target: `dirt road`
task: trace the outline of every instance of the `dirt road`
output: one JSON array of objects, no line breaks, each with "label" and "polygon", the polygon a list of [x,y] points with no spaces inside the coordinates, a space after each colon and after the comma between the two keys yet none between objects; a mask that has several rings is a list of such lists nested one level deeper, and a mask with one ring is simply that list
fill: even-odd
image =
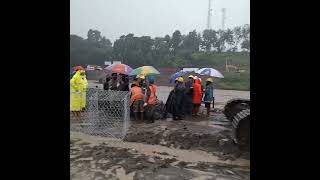
[{"label": "dirt road", "polygon": [[249,168],[250,164],[248,160],[240,159],[233,161],[224,161],[213,155],[202,151],[193,151],[177,149],[156,145],[150,145],[139,143],[120,142],[114,139],[92,137],[84,134],[73,134],[71,137],[70,149],[71,179],[77,180],[84,179],[112,179],[127,180],[140,179],[151,180],[156,179],[183,180],[192,179],[196,180],[205,179],[224,179],[228,180],[245,179],[249,179]]},{"label": "dirt road", "polygon": [[220,112],[216,112],[208,119],[203,118],[186,120],[177,122],[169,119],[165,120],[159,120],[152,124],[147,124],[143,122],[133,122],[123,142],[113,138],[91,136],[81,133],[71,133],[70,152],[71,179],[75,180],[88,179],[96,180],[100,179],[137,180],[151,180],[155,179],[184,180],[192,179],[196,180],[213,179],[223,179],[227,180],[246,179],[250,179],[250,151],[239,149],[231,140],[231,136],[230,124]]},{"label": "dirt road", "polygon": [[[195,119],[188,119],[181,121],[173,121],[169,119],[156,121],[155,123],[149,124],[142,122],[133,122],[123,142],[113,138],[91,136],[81,133],[71,133],[70,146],[70,179],[77,180],[88,179],[97,180],[107,179],[130,180],[151,180],[155,179],[184,180],[203,180],[208,179],[223,180],[250,179],[250,151],[241,149],[236,146],[231,139],[231,124],[219,110],[212,113],[210,117],[206,118],[201,116]],[[229,99],[236,98],[250,98],[250,92],[241,91],[219,90],[215,90],[216,103],[216,107],[222,108]],[[160,100],[165,101],[172,87],[158,86],[158,96]],[[95,87],[95,83],[90,85]]]}]

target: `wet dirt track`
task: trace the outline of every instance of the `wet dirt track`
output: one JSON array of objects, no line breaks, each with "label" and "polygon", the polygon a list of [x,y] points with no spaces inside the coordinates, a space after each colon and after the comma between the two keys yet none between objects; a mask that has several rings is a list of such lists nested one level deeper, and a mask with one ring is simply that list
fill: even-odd
[{"label": "wet dirt track", "polygon": [[230,139],[230,126],[221,113],[213,113],[212,121],[205,118],[190,119],[176,122],[169,119],[164,121],[157,121],[153,124],[139,123],[134,122],[130,129],[124,142],[115,139],[89,136],[84,134],[76,133],[71,133],[70,149],[71,179],[144,179],[148,180],[155,179],[223,179],[231,180],[236,179],[250,179],[250,152],[245,150],[240,150]]}]

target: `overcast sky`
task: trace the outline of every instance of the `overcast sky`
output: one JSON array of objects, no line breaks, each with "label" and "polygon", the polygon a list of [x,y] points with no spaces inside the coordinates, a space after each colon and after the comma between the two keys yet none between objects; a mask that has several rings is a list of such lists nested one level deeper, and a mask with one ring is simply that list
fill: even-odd
[{"label": "overcast sky", "polygon": [[[167,34],[171,35],[176,30],[180,30],[183,35],[193,30],[202,31],[206,28],[207,23],[208,5],[208,0],[70,0],[70,33],[78,35],[82,37],[86,37],[89,28],[98,30],[107,38],[113,42],[121,36],[130,33],[140,36],[145,35],[153,37],[165,36]],[[222,8],[226,8],[226,17],[225,28],[231,28],[238,25],[250,24],[250,0],[212,0],[212,19],[211,23],[213,29],[217,29],[221,28],[222,20]]]}]

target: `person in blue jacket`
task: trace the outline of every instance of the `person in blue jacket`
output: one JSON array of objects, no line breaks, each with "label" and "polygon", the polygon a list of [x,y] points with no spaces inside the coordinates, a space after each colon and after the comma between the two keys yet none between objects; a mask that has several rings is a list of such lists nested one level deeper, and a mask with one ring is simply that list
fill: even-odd
[{"label": "person in blue jacket", "polygon": [[205,104],[205,106],[207,110],[207,116],[211,115],[210,114],[210,107],[212,102],[213,106],[214,109],[214,99],[213,90],[214,92],[213,84],[213,80],[212,78],[208,78],[206,81],[206,85],[204,93],[204,98],[203,100]]}]

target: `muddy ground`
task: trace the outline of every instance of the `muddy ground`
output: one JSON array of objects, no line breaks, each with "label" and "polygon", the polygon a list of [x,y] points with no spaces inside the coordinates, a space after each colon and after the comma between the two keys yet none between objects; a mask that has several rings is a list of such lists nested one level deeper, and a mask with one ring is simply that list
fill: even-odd
[{"label": "muddy ground", "polygon": [[[171,156],[167,153],[157,151],[153,151],[153,155],[146,155],[132,148],[125,148],[113,147],[106,143],[102,143],[93,145],[77,139],[73,139],[70,145],[71,153],[70,161],[71,165],[71,179],[143,179],[147,180],[158,179],[170,179],[174,180],[179,179],[183,180],[192,179],[249,179],[249,170],[248,166],[219,163],[213,162],[190,162],[182,161],[181,158]],[[160,153],[163,156],[159,156]]]},{"label": "muddy ground", "polygon": [[[131,142],[125,142],[109,138],[95,137],[79,133],[72,133],[70,144],[70,151],[71,179],[79,180],[82,179],[134,179],[150,180],[157,179],[181,180],[194,179],[224,179],[228,180],[245,179],[250,179],[250,160],[239,157],[224,159],[219,152],[219,148],[210,150],[210,146],[204,145],[211,143],[215,144],[218,142],[209,142],[213,139],[203,137],[203,143],[198,143],[198,145],[193,145],[189,148],[167,146],[165,145],[157,145],[156,137],[160,139],[157,134],[148,134],[147,137],[143,136],[141,137],[128,134],[128,138],[137,139],[143,143]],[[174,138],[181,138],[181,135],[175,135],[168,141],[161,139],[166,144],[177,141],[177,144],[188,144],[188,139],[192,140],[196,138],[190,137],[183,138],[184,143]],[[139,125],[135,124],[132,130],[136,131]],[[149,142],[144,142],[144,139],[153,139]],[[150,128],[150,126],[141,125],[140,127]],[[168,129],[173,130],[174,126]],[[202,151],[200,147],[205,147]],[[158,123],[162,124],[164,122],[157,122]],[[172,124],[169,121],[168,125]]]},{"label": "muddy ground", "polygon": [[[209,179],[216,180],[223,180],[250,179],[250,153],[249,149],[241,149],[231,141],[231,127],[230,123],[224,116],[218,107],[209,118],[202,116],[194,118],[187,118],[182,121],[173,121],[169,118],[165,120],[159,120],[152,124],[132,121],[128,132],[123,141],[116,139],[103,137],[91,136],[81,133],[71,132],[70,149],[70,179],[77,180],[82,180],[116,179],[123,180],[132,179],[151,180],[155,179],[184,180],[190,179],[199,180]],[[221,91],[217,97],[220,101],[222,107],[228,99],[239,96],[239,94],[232,94],[232,91]],[[162,99],[170,91],[170,87],[165,87],[160,89]],[[244,94],[240,97],[249,98],[249,92],[239,92]]]},{"label": "muddy ground", "polygon": [[153,124],[149,124],[142,122],[133,122],[124,141],[117,140],[112,138],[99,137],[86,135],[81,133],[71,133],[70,150],[71,179],[77,180],[84,179],[134,179],[150,180],[155,179],[170,179],[174,180],[179,179],[224,179],[228,180],[239,179],[250,179],[250,154],[249,150],[243,149],[239,149],[233,142],[230,137],[231,133],[230,124],[225,118],[222,112],[213,112],[211,118],[199,117],[196,119],[189,119],[181,121],[173,121],[170,119],[157,121]]},{"label": "muddy ground", "polygon": [[222,159],[226,160],[229,159],[234,160],[237,158],[242,158],[250,160],[250,154],[248,148],[240,148],[232,142],[231,131],[231,124],[221,112],[212,112],[211,117],[207,118],[205,116],[193,118],[185,118],[185,120],[179,121],[173,121],[170,119],[164,120],[160,120],[150,124],[142,123],[135,123],[131,126],[127,135],[124,140],[130,142],[136,142],[154,145],[160,145],[174,148],[192,150],[201,150],[215,155]]}]

